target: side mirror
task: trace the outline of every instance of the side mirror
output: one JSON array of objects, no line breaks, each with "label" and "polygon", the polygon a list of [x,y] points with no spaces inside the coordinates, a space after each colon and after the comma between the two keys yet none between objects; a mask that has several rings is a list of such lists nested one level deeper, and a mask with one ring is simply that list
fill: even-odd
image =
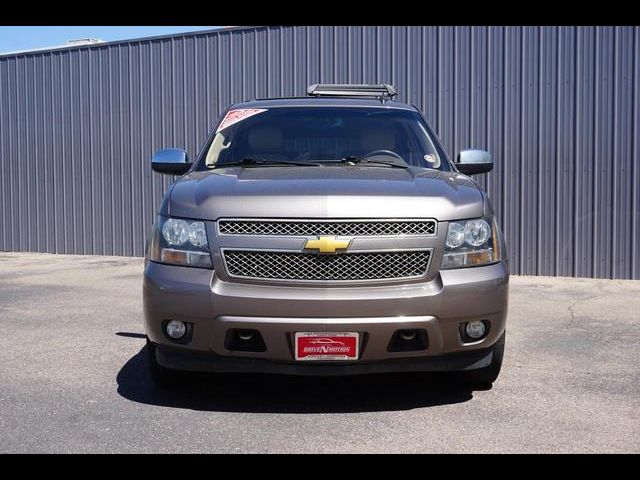
[{"label": "side mirror", "polygon": [[490,172],[493,168],[493,162],[491,154],[483,150],[473,149],[475,150],[464,150],[459,153],[456,162],[456,166],[461,173],[469,175],[484,173]]},{"label": "side mirror", "polygon": [[185,150],[179,149],[163,149],[154,154],[151,161],[152,165],[152,170],[157,173],[173,175],[182,175],[187,172],[188,172],[192,164]]}]

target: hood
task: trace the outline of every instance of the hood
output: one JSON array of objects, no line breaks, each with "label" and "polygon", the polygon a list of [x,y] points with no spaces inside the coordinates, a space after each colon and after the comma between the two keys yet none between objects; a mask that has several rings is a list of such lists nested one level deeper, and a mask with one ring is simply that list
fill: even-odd
[{"label": "hood", "polygon": [[458,173],[424,169],[401,169],[384,167],[346,166],[299,167],[283,167],[245,168],[233,167],[208,171],[193,172],[180,178],[174,185],[170,195],[169,214],[173,216],[206,220],[216,220],[222,217],[304,218],[433,218],[443,221],[483,216],[483,196],[477,184],[468,177]]}]

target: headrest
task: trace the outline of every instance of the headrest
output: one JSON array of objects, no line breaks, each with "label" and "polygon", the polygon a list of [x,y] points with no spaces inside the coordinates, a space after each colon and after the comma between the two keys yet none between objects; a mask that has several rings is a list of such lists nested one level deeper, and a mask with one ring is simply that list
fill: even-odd
[{"label": "headrest", "polygon": [[365,153],[383,149],[386,150],[395,150],[396,146],[396,139],[394,133],[388,129],[366,129],[361,136],[361,145]]},{"label": "headrest", "polygon": [[250,149],[256,152],[264,152],[277,150],[283,147],[283,137],[281,129],[271,126],[257,126],[250,129],[248,135],[248,142]]}]

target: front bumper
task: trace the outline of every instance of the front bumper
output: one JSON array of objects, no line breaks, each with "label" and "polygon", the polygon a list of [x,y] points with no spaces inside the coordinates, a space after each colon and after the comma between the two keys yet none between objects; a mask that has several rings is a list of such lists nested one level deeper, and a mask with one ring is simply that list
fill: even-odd
[{"label": "front bumper", "polygon": [[156,358],[159,364],[169,368],[178,370],[219,373],[265,373],[310,376],[321,375],[333,376],[405,372],[432,372],[472,370],[487,367],[491,362],[493,354],[493,347],[466,352],[419,358],[406,358],[371,362],[361,361],[347,363],[316,363],[309,362],[297,363],[273,361],[262,358],[247,358],[222,356],[211,353],[192,352],[172,347],[157,345],[156,350]]},{"label": "front bumper", "polygon": [[[144,295],[145,327],[149,339],[158,346],[157,361],[165,367],[186,370],[264,372],[306,374],[368,373],[391,371],[425,371],[474,369],[487,366],[491,360],[492,346],[505,331],[508,298],[508,270],[504,262],[488,266],[438,272],[433,280],[413,284],[363,287],[300,287],[238,283],[221,280],[209,270],[164,265],[148,262],[144,274]],[[296,331],[331,331],[360,332],[361,344],[359,361],[338,363],[294,362],[293,337]],[[254,329],[261,333],[267,349],[263,352],[231,351],[225,348],[225,335],[229,328]],[[395,331],[401,329],[425,329],[428,336],[427,350],[403,352],[389,352],[387,348]],[[193,323],[193,335],[188,344],[179,345],[167,339],[162,330],[162,323],[171,318]],[[460,323],[472,320],[487,320],[490,324],[489,334],[477,343],[463,343],[459,332]]]}]

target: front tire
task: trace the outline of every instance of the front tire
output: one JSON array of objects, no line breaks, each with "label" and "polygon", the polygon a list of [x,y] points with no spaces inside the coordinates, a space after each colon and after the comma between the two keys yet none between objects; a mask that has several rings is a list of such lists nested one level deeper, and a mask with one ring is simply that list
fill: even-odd
[{"label": "front tire", "polygon": [[463,376],[464,382],[472,386],[483,388],[491,388],[492,385],[498,377],[501,370],[503,359],[505,344],[506,331],[497,341],[494,345],[492,360],[489,366],[481,369],[463,372]]},{"label": "front tire", "polygon": [[179,382],[182,378],[181,372],[176,370],[169,369],[161,365],[157,361],[156,354],[157,346],[147,338],[146,341],[146,354],[148,366],[148,370],[153,383],[159,386],[169,386],[174,385]]}]

